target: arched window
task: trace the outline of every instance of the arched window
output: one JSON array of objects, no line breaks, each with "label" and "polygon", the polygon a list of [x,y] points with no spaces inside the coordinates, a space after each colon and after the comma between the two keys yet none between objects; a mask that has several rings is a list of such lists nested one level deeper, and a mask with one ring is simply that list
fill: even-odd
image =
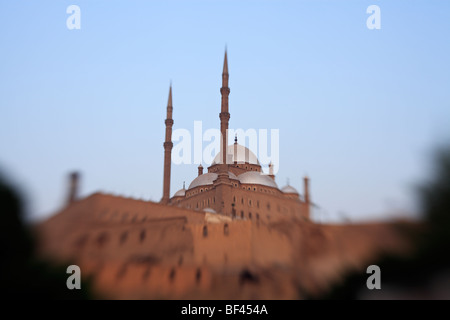
[{"label": "arched window", "polygon": [[97,243],[100,247],[107,243],[109,239],[109,235],[105,232],[102,232],[97,238]]},{"label": "arched window", "polygon": [[127,239],[128,235],[128,232],[124,231],[126,232],[124,232],[121,234],[119,242],[121,245],[125,243]]},{"label": "arched window", "polygon": [[244,218],[244,213],[245,212],[241,211],[241,218]]},{"label": "arched window", "polygon": [[250,211],[248,215],[250,220],[251,218],[252,220],[252,213]]},{"label": "arched window", "polygon": [[145,229],[141,231],[139,239],[141,244],[145,239],[146,235],[146,233]]},{"label": "arched window", "polygon": [[201,270],[198,268],[196,271],[195,280],[196,278],[196,283],[198,284],[200,282],[201,278]]},{"label": "arched window", "polygon": [[203,229],[203,237],[207,237],[208,235],[208,233],[207,226],[204,226]]},{"label": "arched window", "polygon": [[228,236],[229,232],[229,229],[228,224],[225,224],[224,227],[224,235]]},{"label": "arched window", "polygon": [[169,275],[169,278],[172,283],[175,277],[175,269],[171,269],[171,271]]}]

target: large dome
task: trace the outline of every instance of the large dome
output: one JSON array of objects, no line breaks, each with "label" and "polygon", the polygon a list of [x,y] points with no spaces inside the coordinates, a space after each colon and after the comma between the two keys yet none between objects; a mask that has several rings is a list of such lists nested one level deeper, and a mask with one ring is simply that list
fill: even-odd
[{"label": "large dome", "polygon": [[[246,147],[236,143],[227,147],[227,163],[231,164],[235,162],[240,163],[246,163],[260,165],[256,155]],[[219,152],[213,160],[212,165],[220,163],[222,158],[221,152]]]},{"label": "large dome", "polygon": [[238,176],[239,181],[243,184],[257,184],[271,187],[275,188],[279,188],[278,187],[275,181],[267,175],[255,171],[251,171],[242,174]]}]

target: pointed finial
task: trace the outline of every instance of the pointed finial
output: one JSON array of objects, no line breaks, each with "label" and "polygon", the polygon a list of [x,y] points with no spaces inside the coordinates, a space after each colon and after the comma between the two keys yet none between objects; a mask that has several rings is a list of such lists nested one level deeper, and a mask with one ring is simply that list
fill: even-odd
[{"label": "pointed finial", "polygon": [[288,186],[290,182],[289,179],[290,178],[287,178],[287,184]]},{"label": "pointed finial", "polygon": [[183,181],[183,189],[185,189],[185,181]]},{"label": "pointed finial", "polygon": [[169,96],[168,101],[168,107],[172,107],[172,82],[170,82]]},{"label": "pointed finial", "polygon": [[234,141],[236,145],[238,141],[237,137],[237,134],[235,134],[235,138]]},{"label": "pointed finial", "polygon": [[228,74],[228,69],[227,54],[227,48],[225,48],[224,64],[223,67],[223,74]]}]

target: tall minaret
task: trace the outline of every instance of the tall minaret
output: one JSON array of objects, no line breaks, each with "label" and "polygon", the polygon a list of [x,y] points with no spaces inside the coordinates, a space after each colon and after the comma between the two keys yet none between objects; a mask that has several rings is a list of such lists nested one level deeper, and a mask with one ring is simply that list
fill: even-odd
[{"label": "tall minaret", "polygon": [[225,53],[222,77],[222,86],[220,90],[222,96],[221,103],[221,111],[219,115],[221,124],[220,128],[222,137],[221,142],[221,151],[222,157],[220,167],[219,165],[218,178],[213,182],[216,186],[216,201],[214,209],[218,212],[227,215],[232,215],[233,213],[231,189],[231,183],[228,172],[227,155],[227,133],[230,116],[228,105],[228,98],[230,91],[228,87],[228,78],[229,80],[227,57],[227,52],[225,49]]},{"label": "tall minaret", "polygon": [[160,203],[168,204],[170,197],[170,187],[171,165],[171,153],[173,146],[172,139],[171,141],[172,135],[172,127],[174,122],[172,118],[172,113],[173,109],[172,104],[172,85],[170,85],[168,101],[167,110],[167,116],[165,122],[166,127],[165,136],[165,141],[163,145],[164,147],[164,165],[163,196]]},{"label": "tall minaret", "polygon": [[222,86],[220,90],[222,96],[221,103],[221,112],[219,115],[221,123],[221,133],[222,137],[221,141],[222,163],[226,165],[227,151],[227,135],[228,125],[230,117],[228,102],[228,97],[230,93],[230,90],[228,86],[228,78],[229,80],[227,57],[227,51],[225,48],[225,53],[223,69],[222,78]]}]

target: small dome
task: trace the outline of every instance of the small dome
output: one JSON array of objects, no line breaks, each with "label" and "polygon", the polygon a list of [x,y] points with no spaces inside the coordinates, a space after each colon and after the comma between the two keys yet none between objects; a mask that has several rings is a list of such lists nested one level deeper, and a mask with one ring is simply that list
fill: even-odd
[{"label": "small dome", "polygon": [[284,186],[281,190],[283,193],[290,194],[295,194],[299,195],[298,191],[293,187],[289,185]]},{"label": "small dome", "polygon": [[[260,165],[256,155],[251,151],[247,148],[239,144],[236,143],[227,147],[227,163],[234,163],[235,161],[238,163],[246,163]],[[215,157],[212,163],[212,165],[220,163],[222,158],[221,151]]]},{"label": "small dome", "polygon": [[185,195],[185,191],[186,191],[183,187],[183,189],[178,190],[174,195],[173,197],[177,197],[179,196],[184,197]]},{"label": "small dome", "polygon": [[257,184],[271,187],[275,188],[279,188],[278,187],[276,183],[273,179],[266,175],[259,172],[254,171],[250,171],[242,174],[238,176],[239,181],[243,184]]}]

